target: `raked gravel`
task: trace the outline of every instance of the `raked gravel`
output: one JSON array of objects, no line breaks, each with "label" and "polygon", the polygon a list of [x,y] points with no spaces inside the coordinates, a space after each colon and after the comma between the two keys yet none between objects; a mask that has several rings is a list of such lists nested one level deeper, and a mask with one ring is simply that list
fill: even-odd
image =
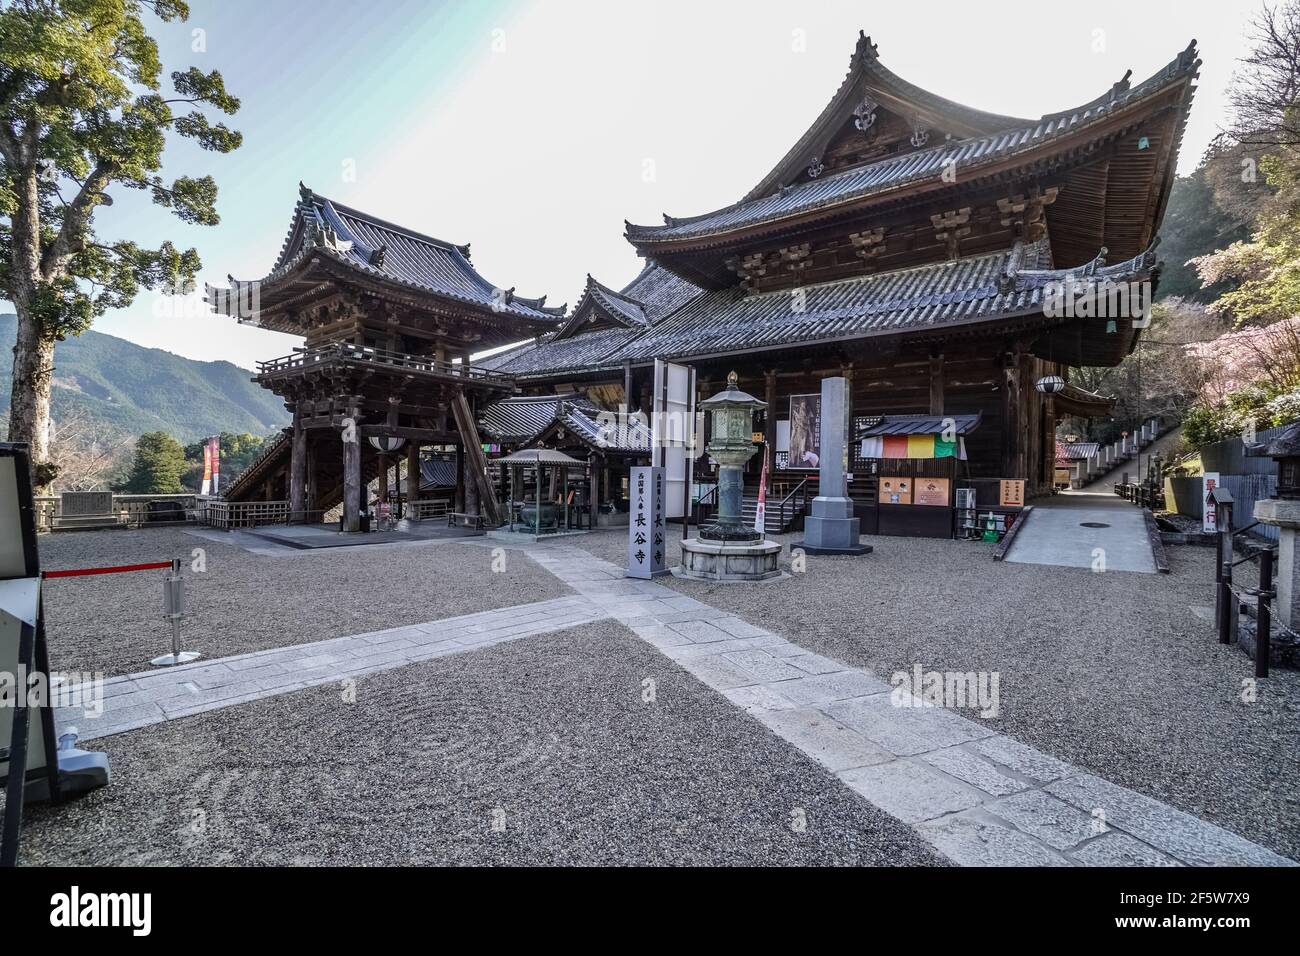
[{"label": "raked gravel", "polygon": [[[1169,547],[1169,576],[994,562],[991,545],[918,538],[864,537],[875,552],[861,558],[809,556],[806,572],[759,585],[715,585],[666,577],[661,582],[836,660],[873,670],[885,679],[918,663],[926,670],[999,673],[1000,713],[987,726],[1106,778],[1232,830],[1284,855],[1300,860],[1300,672],[1277,669],[1258,685],[1255,703],[1242,699],[1254,665],[1239,649],[1218,645],[1211,624],[1191,609],[1213,605],[1213,550],[1189,547]],[[568,540],[609,561],[625,563],[625,531],[606,531]],[[670,529],[670,563],[677,563],[679,528]],[[781,560],[789,570],[789,549]]]},{"label": "raked gravel", "polygon": [[[372,631],[566,596],[569,589],[516,550],[493,556],[493,550],[456,541],[355,547],[261,555],[174,529],[69,532],[40,536],[42,568],[55,569],[132,564],[181,557],[189,612],[182,625],[182,646],[212,658]],[[102,672],[107,676],[149,669],[149,660],[170,650],[171,628],[162,616],[162,570],[49,580],[44,591],[52,670]],[[202,549],[206,571],[193,571],[194,549]]]},{"label": "raked gravel", "polygon": [[342,687],[330,685],[246,704],[92,742],[111,753],[114,784],[63,807],[30,808],[20,863],[29,864],[570,864],[941,865],[945,862],[910,828],[857,797],[831,775],[621,626],[607,621],[365,677],[355,685],[355,703],[346,703]]}]

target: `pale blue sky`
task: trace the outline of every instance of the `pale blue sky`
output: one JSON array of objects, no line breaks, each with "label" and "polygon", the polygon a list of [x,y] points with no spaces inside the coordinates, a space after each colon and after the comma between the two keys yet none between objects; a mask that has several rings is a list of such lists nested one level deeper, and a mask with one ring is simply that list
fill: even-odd
[{"label": "pale blue sky", "polygon": [[[874,37],[884,64],[913,83],[980,109],[1030,117],[1074,106],[1101,94],[1131,66],[1137,81],[1160,69],[1196,36],[1205,64],[1179,167],[1188,172],[1224,120],[1223,91],[1244,48],[1243,29],[1257,2],[946,0],[912,4],[802,0],[191,0],[191,20],[157,29],[167,68],[219,68],[244,106],[231,123],[246,134],[243,148],[221,157],[179,142],[169,150],[164,176],[213,173],[221,187],[218,227],[186,226],[131,192],[115,191],[116,205],[100,214],[101,235],[198,247],[207,281],[259,277],[269,270],[287,230],[300,179],[325,195],[456,243],[472,242],[474,263],[492,283],[573,304],[588,272],[615,288],[634,276],[641,263],[621,236],[623,221],[658,222],[660,214],[695,215],[734,201],[754,185],[813,120],[840,84],[860,27]],[[133,307],[104,316],[97,329],[197,359],[228,359],[243,365],[289,352],[297,340],[204,314],[196,306],[143,293]]]}]

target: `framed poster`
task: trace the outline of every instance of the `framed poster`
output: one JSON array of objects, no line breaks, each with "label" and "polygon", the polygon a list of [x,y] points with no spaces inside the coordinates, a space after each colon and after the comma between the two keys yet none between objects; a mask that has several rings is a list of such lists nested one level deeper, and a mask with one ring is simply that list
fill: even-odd
[{"label": "framed poster", "polygon": [[821,394],[794,395],[790,397],[789,440],[789,469],[818,470],[820,462],[820,426]]},{"label": "framed poster", "polygon": [[879,480],[878,499],[880,503],[912,505],[913,479],[908,476],[881,476]]},{"label": "framed poster", "polygon": [[917,505],[945,507],[949,505],[950,485],[950,479],[934,477],[920,477],[915,479],[914,498]]}]

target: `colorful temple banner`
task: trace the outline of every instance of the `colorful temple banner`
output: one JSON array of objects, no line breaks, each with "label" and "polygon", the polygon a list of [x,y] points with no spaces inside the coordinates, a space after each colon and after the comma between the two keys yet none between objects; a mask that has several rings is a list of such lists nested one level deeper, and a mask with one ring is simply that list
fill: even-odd
[{"label": "colorful temple banner", "polygon": [[966,461],[964,439],[958,438],[954,441],[944,441],[940,434],[908,435],[868,437],[861,441],[861,457],[883,459],[930,459],[952,457]]}]

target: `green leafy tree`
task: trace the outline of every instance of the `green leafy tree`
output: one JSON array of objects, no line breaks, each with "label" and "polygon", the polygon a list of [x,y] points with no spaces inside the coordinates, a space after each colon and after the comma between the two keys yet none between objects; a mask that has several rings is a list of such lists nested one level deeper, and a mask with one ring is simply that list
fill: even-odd
[{"label": "green leafy tree", "polygon": [[217,186],[210,176],[164,180],[159,173],[169,133],[193,139],[206,149],[224,153],[240,146],[241,134],[207,118],[202,106],[233,115],[240,101],[226,92],[221,74],[192,68],[170,73],[172,96],[162,94],[160,54],[141,17],[147,12],[166,22],[188,18],[188,6],[180,0],[0,0],[0,296],[12,300],[19,319],[13,369],[9,440],[30,443],[38,494],[47,488],[57,471],[49,456],[50,391],[55,343],[85,330],[107,309],[127,306],[142,287],[176,292],[191,289],[201,263],[195,249],[179,250],[169,242],[150,250],[126,239],[106,241],[97,236],[92,224],[97,207],[111,204],[110,187],[141,190],[185,222],[215,225]]},{"label": "green leafy tree", "polygon": [[141,435],[137,442],[129,476],[120,490],[129,494],[183,494],[182,477],[187,467],[184,447],[165,432],[151,432]]}]

